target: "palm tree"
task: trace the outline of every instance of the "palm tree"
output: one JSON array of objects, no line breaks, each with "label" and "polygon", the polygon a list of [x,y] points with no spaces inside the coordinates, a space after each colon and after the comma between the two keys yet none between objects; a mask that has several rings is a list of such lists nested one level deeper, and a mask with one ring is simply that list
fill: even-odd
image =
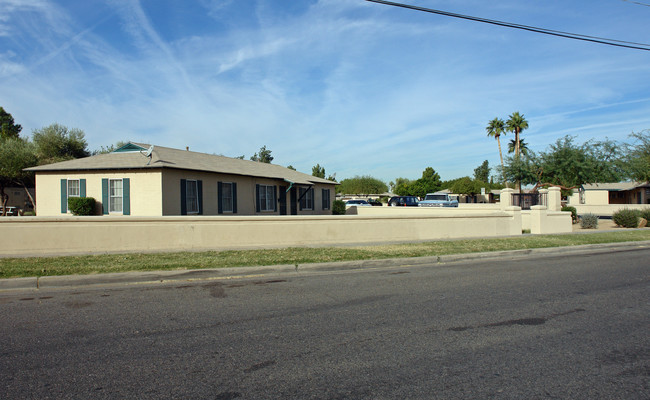
[{"label": "palm tree", "polygon": [[504,183],[505,181],[505,175],[504,164],[501,147],[500,140],[500,136],[505,134],[505,123],[502,119],[498,118],[493,118],[495,119],[491,120],[486,128],[487,134],[489,137],[493,137],[497,140],[503,175]]},{"label": "palm tree", "polygon": [[[520,146],[520,152],[523,156],[528,154],[528,149],[527,144],[524,139],[520,139],[519,148]],[[512,138],[508,144],[508,153],[512,153],[515,152],[516,147],[516,143],[514,139],[513,140]]]},{"label": "palm tree", "polygon": [[522,131],[528,128],[528,122],[522,114],[517,111],[510,115],[509,119],[506,123],[507,131],[515,133],[515,158],[519,160],[520,150],[520,135]]}]

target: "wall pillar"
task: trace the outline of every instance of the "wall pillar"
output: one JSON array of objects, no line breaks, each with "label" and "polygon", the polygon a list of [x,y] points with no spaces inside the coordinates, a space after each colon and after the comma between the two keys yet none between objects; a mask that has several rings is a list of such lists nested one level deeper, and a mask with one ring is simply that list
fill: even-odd
[{"label": "wall pillar", "polygon": [[561,205],[561,189],[558,187],[551,187],[548,189],[547,202],[547,207],[549,211],[561,211],[562,206]]},{"label": "wall pillar", "polygon": [[503,188],[505,189],[501,189],[500,196],[500,205],[502,210],[506,210],[512,206],[512,194],[515,190],[508,188]]}]

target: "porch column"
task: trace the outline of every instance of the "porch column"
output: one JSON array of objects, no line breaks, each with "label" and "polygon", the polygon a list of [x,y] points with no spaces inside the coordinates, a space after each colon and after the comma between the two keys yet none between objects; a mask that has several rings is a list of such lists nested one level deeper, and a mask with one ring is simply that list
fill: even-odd
[{"label": "porch column", "polygon": [[551,187],[548,189],[547,202],[547,207],[549,211],[561,211],[561,189],[558,187]]}]

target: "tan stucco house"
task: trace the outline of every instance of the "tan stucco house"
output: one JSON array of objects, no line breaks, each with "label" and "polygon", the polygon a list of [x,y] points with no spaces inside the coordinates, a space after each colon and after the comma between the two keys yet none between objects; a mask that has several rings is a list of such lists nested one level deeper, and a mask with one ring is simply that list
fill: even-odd
[{"label": "tan stucco house", "polygon": [[650,204],[650,183],[636,182],[631,182],[584,184],[569,197],[569,205],[583,204],[588,205],[620,205],[643,204]]},{"label": "tan stucco house", "polygon": [[26,169],[35,172],[37,201],[36,212],[37,216],[58,216],[71,215],[67,208],[67,198],[74,196],[95,198],[98,204],[97,214],[143,216],[196,215],[311,215],[331,214],[331,206],[335,196],[335,182],[298,172],[281,166],[190,151],[130,142],[110,153],[34,167]]}]

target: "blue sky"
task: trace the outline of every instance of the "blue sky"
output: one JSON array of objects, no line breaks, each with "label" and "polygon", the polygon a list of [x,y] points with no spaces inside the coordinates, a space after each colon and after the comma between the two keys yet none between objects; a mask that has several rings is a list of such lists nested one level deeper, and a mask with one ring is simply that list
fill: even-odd
[{"label": "blue sky", "polygon": [[[417,179],[426,167],[433,167],[446,180],[468,175],[487,158],[493,167],[500,163],[496,141],[487,137],[484,128],[493,117],[507,118],[514,110],[524,114],[531,127],[522,134],[532,150],[541,151],[561,136],[574,135],[578,141],[611,139],[625,141],[630,133],[650,128],[650,52],[570,40],[355,0],[104,0],[0,0],[0,103],[23,127],[23,135],[55,122],[84,130],[91,151],[124,139],[229,156],[251,156],[263,145],[272,150],[275,162],[308,173],[317,162],[340,180],[357,175],[371,175],[388,182],[398,177]],[[550,29],[650,44],[650,1],[600,0],[496,0],[410,0],[403,3]],[[510,136],[501,139],[504,149]]]}]

